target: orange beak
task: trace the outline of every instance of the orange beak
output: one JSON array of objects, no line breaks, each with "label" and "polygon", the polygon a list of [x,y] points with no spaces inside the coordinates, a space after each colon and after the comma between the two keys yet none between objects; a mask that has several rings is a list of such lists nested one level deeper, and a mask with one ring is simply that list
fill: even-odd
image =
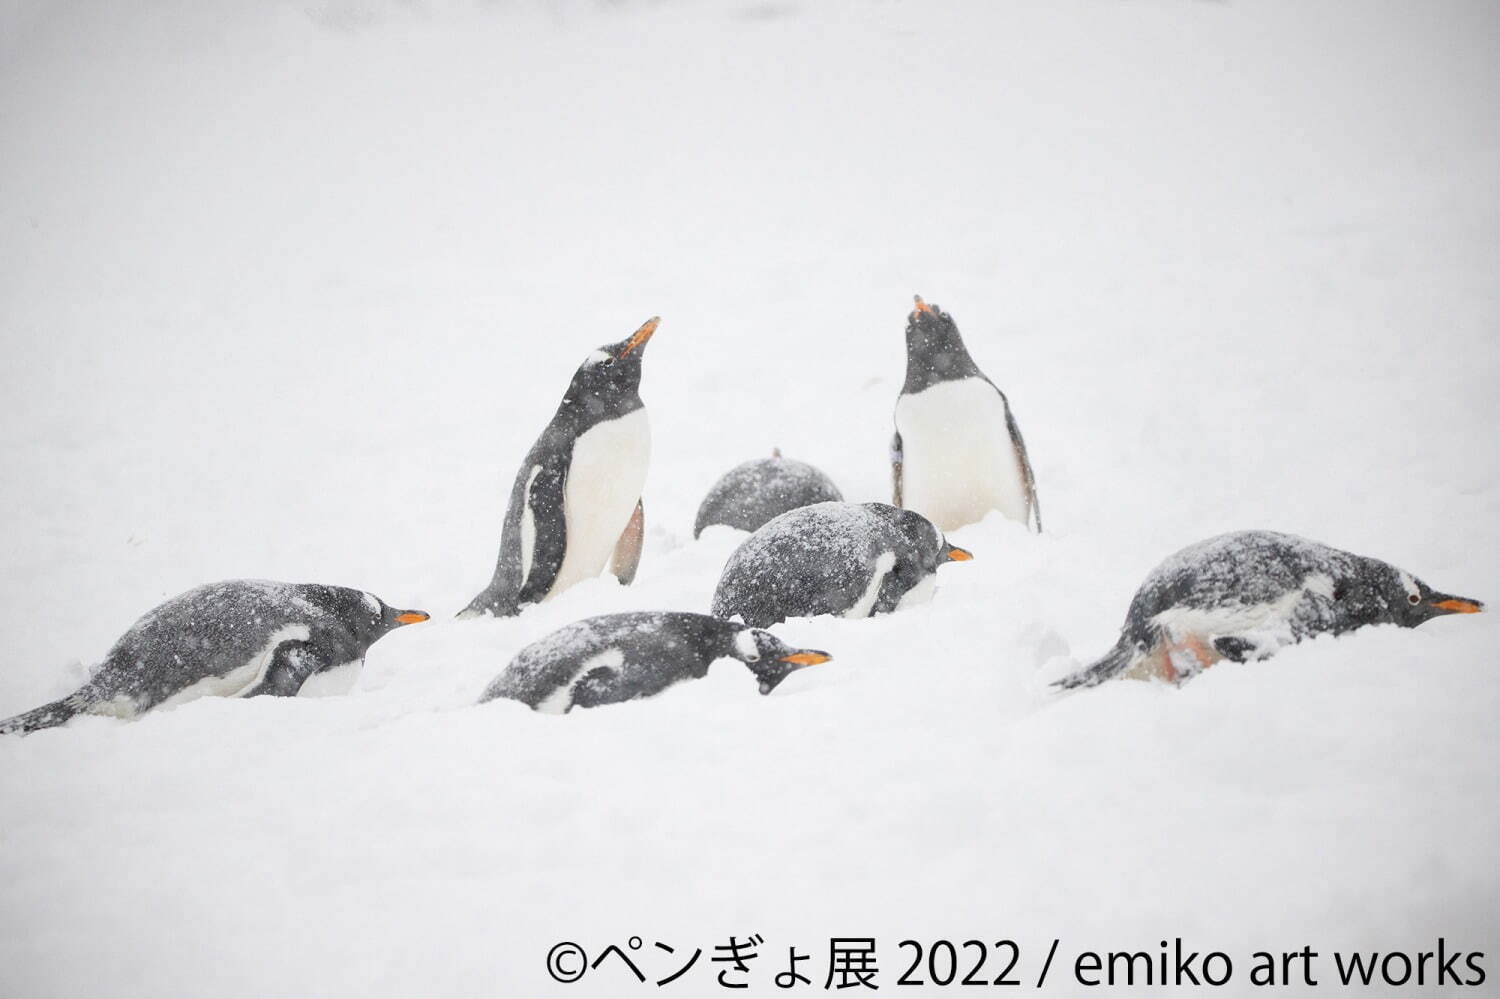
[{"label": "orange beak", "polygon": [[952,561],[962,562],[972,560],[974,556],[972,553],[962,548],[954,547],[947,552],[947,560]]},{"label": "orange beak", "polygon": [[424,622],[430,619],[430,615],[425,612],[419,611],[406,611],[397,615],[396,620],[400,625],[406,625]]},{"label": "orange beak", "polygon": [[829,662],[833,658],[825,653],[813,651],[802,651],[788,656],[782,657],[781,661],[800,666],[808,666]]},{"label": "orange beak", "polygon": [[931,311],[931,307],[926,304],[920,295],[914,295],[914,313],[925,313]]},{"label": "orange beak", "polygon": [[633,334],[627,342],[618,358],[623,359],[636,349],[642,346],[652,337],[660,322],[660,317],[652,317]]},{"label": "orange beak", "polygon": [[1460,598],[1451,598],[1437,602],[1431,606],[1449,613],[1471,614],[1481,612],[1484,607],[1481,603]]}]

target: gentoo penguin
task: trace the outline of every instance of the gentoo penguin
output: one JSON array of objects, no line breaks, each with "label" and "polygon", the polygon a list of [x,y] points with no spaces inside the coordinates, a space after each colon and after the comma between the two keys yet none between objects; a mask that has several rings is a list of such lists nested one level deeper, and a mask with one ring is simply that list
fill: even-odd
[{"label": "gentoo penguin", "polygon": [[752,627],[764,627],[789,618],[830,614],[860,619],[930,599],[934,584],[934,574],[939,564],[972,559],[971,552],[952,546],[933,524],[915,512],[877,503],[826,502],[793,510],[774,518],[746,539],[729,558],[713,597],[712,614],[723,619],[738,618]]},{"label": "gentoo penguin", "polygon": [[626,339],[594,350],[577,370],[554,416],[527,454],[516,476],[504,522],[497,564],[490,583],[459,616],[512,616],[529,604],[538,603],[583,580],[601,575],[607,564],[622,584],[633,581],[645,532],[641,495],[649,461],[651,432],[639,391],[643,353],[660,320],[653,317]]},{"label": "gentoo penguin", "polygon": [[1164,680],[1179,684],[1224,659],[1239,662],[1267,658],[1281,648],[1319,634],[1342,634],[1367,625],[1388,623],[1411,628],[1439,615],[1480,612],[1481,602],[1437,592],[1416,577],[1389,564],[1295,536],[1265,531],[1244,531],[1225,534],[1194,544],[1171,556],[1149,574],[1133,598],[1118,642],[1101,660],[1056,685],[1069,688],[1094,685],[1119,676]]},{"label": "gentoo penguin", "polygon": [[1,722],[0,732],[27,732],[62,724],[77,714],[89,713],[131,718],[157,706],[170,705],[205,696],[297,695],[313,676],[342,673],[350,683],[371,644],[399,626],[428,620],[426,612],[392,608],[370,593],[344,587],[254,580],[232,580],[198,587],[171,599],[144,615],[116,642],[90,680],[76,692],[60,700]]},{"label": "gentoo penguin", "polygon": [[785,458],[776,449],[771,457],[749,461],[736,466],[716,482],[700,505],[695,522],[694,538],[710,525],[724,525],[753,532],[776,516],[787,511],[821,502],[842,501],[843,497],[829,477],[816,468],[803,462]]},{"label": "gentoo penguin", "polygon": [[564,713],[574,707],[591,707],[652,696],[679,682],[705,676],[712,662],[727,657],[742,661],[755,673],[761,694],[769,694],[793,671],[830,660],[826,652],[791,648],[773,634],[700,614],[681,612],[634,612],[598,616],[575,622],[522,649],[483,693],[481,703],[498,698],[518,700],[541,712]]},{"label": "gentoo penguin", "polygon": [[892,443],[893,503],[919,512],[944,531],[981,520],[990,510],[999,510],[1008,518],[1042,528],[1035,481],[1023,439],[1005,395],[976,367],[951,316],[917,296],[906,326],[907,368],[905,382],[895,409],[896,432]]}]

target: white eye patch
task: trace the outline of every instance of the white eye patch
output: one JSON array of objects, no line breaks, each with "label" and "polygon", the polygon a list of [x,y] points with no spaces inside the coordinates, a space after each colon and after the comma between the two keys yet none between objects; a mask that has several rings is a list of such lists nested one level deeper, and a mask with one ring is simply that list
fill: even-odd
[{"label": "white eye patch", "polygon": [[755,637],[755,630],[747,629],[736,634],[735,643],[737,649],[748,663],[760,659],[760,652]]},{"label": "white eye patch", "polygon": [[378,614],[382,613],[382,609],[380,601],[373,595],[367,592],[362,592],[361,597],[363,602],[372,613]]},{"label": "white eye patch", "polygon": [[1415,579],[1409,574],[1404,571],[1400,573],[1400,580],[1402,585],[1406,591],[1409,598],[1414,597],[1420,599],[1420,591],[1416,584]]},{"label": "white eye patch", "polygon": [[590,353],[583,364],[589,366],[601,364],[612,359],[608,353],[596,350]]}]

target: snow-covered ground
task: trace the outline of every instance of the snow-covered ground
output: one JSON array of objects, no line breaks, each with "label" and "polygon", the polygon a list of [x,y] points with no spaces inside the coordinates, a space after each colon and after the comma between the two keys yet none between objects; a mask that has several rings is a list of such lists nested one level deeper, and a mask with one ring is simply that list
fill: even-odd
[{"label": "snow-covered ground", "polygon": [[[1156,949],[1163,938],[1230,953],[1242,992],[1251,950],[1500,949],[1500,681],[1496,614],[1311,641],[1262,664],[1220,667],[1180,690],[1124,682],[1056,698],[1039,682],[1046,670],[1103,653],[1145,571],[1185,543],[1242,526],[1286,530],[1392,561],[1449,592],[1500,599],[1500,115],[1500,9],[1484,2],[758,2],[750,0],[56,4],[21,0],[0,9],[0,421],[1,716],[66,693],[137,615],[190,585],[237,576],[345,583],[437,616],[380,641],[350,697],[200,701],[129,724],[95,717],[0,745],[0,967],[6,996],[399,996],[633,994],[677,967],[653,943],[706,952],[678,994],[718,992],[708,955],[731,935],[764,937],[751,979],[766,992],[794,944],[820,990],[830,937],[876,936],[883,989],[906,968],[899,939],[1017,939],[1026,981],[1061,937],[1051,990],[1081,949]],[[774,447],[826,469],[850,500],[886,498],[891,409],[902,378],[904,317],[915,291],[954,313],[980,365],[1010,396],[1037,470],[1047,535],[994,519],[952,534],[977,560],[943,567],[933,603],[886,619],[792,621],[779,632],[837,656],[763,698],[735,662],[649,702],[554,717],[474,699],[521,645],[581,616],[628,608],[705,609],[735,532],[690,533],[697,502],[722,471]],[[512,621],[452,621],[490,575],[509,481],[578,361],[659,313],[642,389],[654,424],[646,555],[635,587],[592,581]],[[596,953],[635,934],[651,981],[605,965],[568,990],[545,977],[547,948],[567,939]]]}]

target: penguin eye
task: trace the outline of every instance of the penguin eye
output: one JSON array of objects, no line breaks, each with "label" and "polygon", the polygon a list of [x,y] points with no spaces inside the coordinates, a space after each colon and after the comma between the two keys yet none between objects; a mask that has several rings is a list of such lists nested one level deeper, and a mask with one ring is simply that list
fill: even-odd
[{"label": "penguin eye", "polygon": [[604,367],[609,367],[615,365],[615,358],[612,356],[607,356],[599,363]]},{"label": "penguin eye", "polygon": [[1408,602],[1413,605],[1420,603],[1420,596],[1416,594],[1410,594],[1408,597]]}]

